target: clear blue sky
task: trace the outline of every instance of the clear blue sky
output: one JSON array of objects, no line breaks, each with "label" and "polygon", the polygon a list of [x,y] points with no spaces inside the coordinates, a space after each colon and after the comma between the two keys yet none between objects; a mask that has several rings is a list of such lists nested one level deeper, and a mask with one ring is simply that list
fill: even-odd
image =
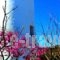
[{"label": "clear blue sky", "polygon": [[[40,34],[39,31],[40,33],[42,29],[41,28],[40,23],[42,23],[42,25],[43,25],[45,30],[47,29],[45,28],[49,25],[49,21],[50,17],[49,15],[51,12],[54,17],[55,15],[57,19],[60,20],[60,0],[35,0],[34,4],[35,2],[35,22],[36,30],[37,32],[35,33]],[[40,29],[39,30],[39,28],[40,28]]]},{"label": "clear blue sky", "polygon": [[[60,0],[15,0],[15,5],[13,6],[18,6],[18,7],[14,12],[14,16],[13,14],[14,18],[14,25],[20,30],[22,28],[22,24],[24,26],[25,25],[27,31],[24,32],[30,32],[27,30],[29,30],[27,26],[30,26],[28,25],[35,23],[34,26],[37,32],[36,33],[42,32],[40,31],[42,30],[40,24],[41,22],[42,24],[43,25],[45,30],[46,30],[47,25],[48,27],[50,17],[49,16],[50,13],[52,13],[54,17],[55,15],[59,21],[60,19]],[[32,23],[32,22],[33,22],[34,23]],[[26,23],[27,23],[27,24],[26,25]],[[15,29],[16,29],[16,28],[15,27]],[[38,30],[38,28],[39,28],[39,29]]]},{"label": "clear blue sky", "polygon": [[[60,0],[13,0],[15,1],[15,5],[13,6],[18,6],[18,7],[14,12],[13,17],[14,15],[14,20],[12,21],[13,23],[14,30],[19,32],[21,29],[23,25],[25,28],[23,31],[23,35],[24,34],[27,32],[29,32],[29,28],[30,24],[33,24],[35,29],[35,33],[38,35],[42,33],[41,23],[43,25],[44,31],[46,31],[49,24],[50,24],[50,19],[49,21],[50,17],[49,15],[51,12],[53,16],[56,16],[58,22],[60,22]],[[38,39],[38,41],[43,47],[43,43],[46,42],[44,40],[40,42]],[[48,44],[47,43],[47,45],[48,45]]]},{"label": "clear blue sky", "polygon": [[29,33],[29,29],[30,25],[34,23],[33,20],[34,22],[34,0],[14,0],[15,4],[14,6],[18,6],[18,7],[14,12],[13,16],[14,16],[13,24],[14,30],[20,32],[22,28],[23,26],[24,28],[24,29],[22,33],[23,35],[27,33]]},{"label": "clear blue sky", "polygon": [[[50,23],[50,19],[49,21],[50,17],[49,14],[52,14],[53,17],[54,15],[59,23],[60,21],[60,0],[34,0],[35,5],[34,9],[35,7],[35,20],[34,18],[35,22],[35,30],[37,35],[39,35],[43,32],[41,26],[42,23],[45,33],[47,30],[47,28]],[[49,46],[46,41],[44,40],[42,38],[42,42],[41,40],[38,40],[39,43],[41,43],[39,44],[43,46],[45,42],[46,42],[47,46]],[[54,30],[53,29],[53,31],[54,31]],[[47,33],[48,33],[48,32],[47,31]],[[57,41],[56,40],[56,42],[57,42]],[[55,42],[55,44],[56,44],[56,43]]]}]

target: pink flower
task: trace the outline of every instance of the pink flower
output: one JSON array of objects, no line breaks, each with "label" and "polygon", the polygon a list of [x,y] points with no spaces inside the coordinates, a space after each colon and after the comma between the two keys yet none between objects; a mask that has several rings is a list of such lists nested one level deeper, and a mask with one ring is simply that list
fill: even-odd
[{"label": "pink flower", "polygon": [[21,40],[26,40],[25,36],[23,36],[22,35]]},{"label": "pink flower", "polygon": [[0,30],[0,36],[4,35],[3,34],[2,30],[1,32]]},{"label": "pink flower", "polygon": [[7,36],[11,37],[13,34],[13,32],[9,32],[8,31]]},{"label": "pink flower", "polygon": [[38,56],[36,59],[37,60],[41,60]]},{"label": "pink flower", "polygon": [[28,55],[26,58],[26,60],[30,60],[30,56]]}]

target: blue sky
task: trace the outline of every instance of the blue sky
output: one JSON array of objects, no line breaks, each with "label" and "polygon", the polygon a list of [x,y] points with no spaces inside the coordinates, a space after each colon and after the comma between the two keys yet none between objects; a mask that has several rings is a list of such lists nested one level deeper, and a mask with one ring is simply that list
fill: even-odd
[{"label": "blue sky", "polygon": [[[22,33],[22,35],[27,34],[25,33],[29,33],[29,28],[31,24],[33,25],[35,29],[35,34],[37,35],[39,35],[43,32],[41,26],[42,23],[45,33],[47,30],[47,28],[50,23],[50,19],[49,21],[50,17],[49,14],[52,14],[53,17],[54,15],[59,23],[60,21],[60,0],[15,0],[15,2],[14,6],[18,6],[18,7],[14,12],[13,14],[14,20],[12,20],[13,24],[14,31],[16,31],[21,32],[19,31],[23,28],[21,27],[24,27],[24,29]],[[40,40],[38,40],[39,44],[40,42],[43,47],[43,42],[47,42],[43,40],[41,43]],[[48,44],[47,43],[47,45],[48,45]]]},{"label": "blue sky", "polygon": [[15,3],[14,6],[18,6],[18,8],[14,11],[13,15],[14,17],[13,24],[14,30],[20,32],[22,28],[23,26],[24,28],[24,29],[22,33],[23,35],[27,33],[29,33],[29,29],[30,25],[34,23],[33,20],[34,22],[34,0],[14,0]]},{"label": "blue sky", "polygon": [[[29,28],[28,28],[30,24],[33,24],[35,28],[37,34],[38,33],[39,33],[39,35],[42,30],[40,24],[41,22],[43,26],[46,31],[46,28],[49,24],[50,20],[49,22],[50,17],[49,14],[52,14],[54,17],[55,15],[59,22],[60,18],[60,0],[15,0],[15,2],[14,6],[18,6],[18,7],[14,12],[13,17],[14,15],[14,20],[13,21],[14,23],[13,24],[20,30],[22,27],[23,25],[25,27],[25,31],[22,32],[26,32],[24,33],[29,32]],[[26,25],[26,23],[27,23],[27,24]],[[15,27],[15,29],[16,29],[16,28]],[[38,28],[39,28],[39,29],[38,30]]]},{"label": "blue sky", "polygon": [[[35,30],[37,35],[41,35],[42,31],[43,33],[41,25],[42,23],[45,33],[47,30],[47,28],[50,24],[50,14],[52,14],[52,16],[56,18],[59,23],[60,21],[60,0],[34,0],[35,7],[34,5],[35,11],[35,20],[34,18],[35,24]],[[41,42],[41,40],[38,40],[39,44],[42,46],[43,46],[45,42],[47,45],[48,46],[49,46],[45,40],[43,38]],[[54,30],[56,29],[53,28],[52,32],[56,32]],[[57,44],[57,41],[54,43]],[[53,27],[55,25],[50,26]],[[51,31],[47,32],[48,33]]]},{"label": "blue sky", "polygon": [[[34,4],[35,2],[35,8],[34,6],[35,10],[35,22],[36,30],[37,32],[35,33],[39,34],[39,30],[40,31],[42,30],[40,24],[41,22],[43,26],[45,30],[45,32],[48,25],[49,25],[49,21],[50,17],[49,14],[52,14],[54,17],[55,15],[59,22],[60,18],[60,0],[35,0]],[[39,28],[40,28],[41,29],[39,29]]]}]

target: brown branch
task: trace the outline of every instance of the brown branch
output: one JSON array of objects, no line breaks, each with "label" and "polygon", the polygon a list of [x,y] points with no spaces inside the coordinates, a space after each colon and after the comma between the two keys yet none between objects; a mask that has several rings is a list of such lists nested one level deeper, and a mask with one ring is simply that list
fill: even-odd
[{"label": "brown branch", "polygon": [[4,25],[6,18],[6,0],[5,1],[5,7],[3,9],[4,13],[4,17],[3,20],[2,25],[3,37],[2,37],[4,41],[4,46],[6,46],[5,37],[5,32]]}]

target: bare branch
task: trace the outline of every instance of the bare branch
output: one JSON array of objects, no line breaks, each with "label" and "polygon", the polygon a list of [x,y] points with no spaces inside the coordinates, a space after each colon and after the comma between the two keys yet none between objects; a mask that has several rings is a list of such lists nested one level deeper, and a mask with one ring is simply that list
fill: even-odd
[{"label": "bare branch", "polygon": [[16,7],[12,9],[12,10],[5,14],[7,14],[7,15],[14,11],[15,9],[16,11],[17,5]]}]

